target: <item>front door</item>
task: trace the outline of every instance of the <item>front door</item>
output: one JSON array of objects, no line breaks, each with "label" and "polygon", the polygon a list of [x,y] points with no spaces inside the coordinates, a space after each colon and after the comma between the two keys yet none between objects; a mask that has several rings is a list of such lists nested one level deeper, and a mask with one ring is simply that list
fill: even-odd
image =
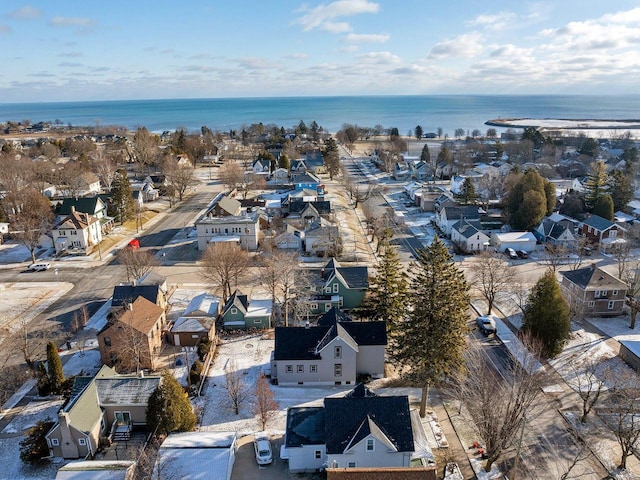
[{"label": "front door", "polygon": [[130,425],[131,423],[131,419],[130,412],[126,411],[124,412],[120,412],[116,411],[115,413],[114,411],[115,416],[115,420],[118,425]]}]

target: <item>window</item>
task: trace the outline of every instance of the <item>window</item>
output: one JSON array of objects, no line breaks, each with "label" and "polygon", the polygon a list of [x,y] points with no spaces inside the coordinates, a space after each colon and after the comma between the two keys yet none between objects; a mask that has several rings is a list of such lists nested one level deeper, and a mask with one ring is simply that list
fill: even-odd
[{"label": "window", "polygon": [[50,441],[51,441],[51,445],[54,446],[59,446],[59,440],[56,438],[51,438]]},{"label": "window", "polygon": [[327,312],[331,309],[331,305],[330,303],[326,303],[325,306],[325,311]]},{"label": "window", "polygon": [[310,307],[313,310],[317,310],[318,308],[318,304],[316,303],[312,303],[311,302]]},{"label": "window", "polygon": [[330,286],[326,286],[325,289],[325,293],[331,293],[331,288]]},{"label": "window", "polygon": [[200,336],[196,334],[192,334],[191,337],[191,338],[196,339],[200,338],[198,337]]},{"label": "window", "polygon": [[618,290],[613,290],[612,292],[612,296],[616,296],[618,294]]},{"label": "window", "polygon": [[595,302],[593,301],[589,301],[588,304],[589,307],[593,307],[595,306]]},{"label": "window", "polygon": [[322,452],[319,450],[315,450],[315,458],[317,459],[321,459],[322,457]]},{"label": "window", "polygon": [[342,372],[342,364],[334,364],[334,376],[339,377],[341,376]]},{"label": "window", "polygon": [[339,291],[339,285],[340,284],[336,283],[334,284],[333,285],[333,293],[338,293]]},{"label": "window", "polygon": [[615,302],[613,301],[609,301],[608,304],[608,310],[612,310],[614,307]]},{"label": "window", "polygon": [[339,299],[339,306],[342,307],[344,303],[344,300],[342,296],[340,296]]},{"label": "window", "polygon": [[231,311],[232,314],[237,314],[237,308],[232,308]]},{"label": "window", "polygon": [[341,346],[335,346],[334,349],[334,358],[341,358]]},{"label": "window", "polygon": [[375,440],[373,439],[367,439],[366,444],[366,451],[371,452],[375,450]]},{"label": "window", "polygon": [[104,342],[105,346],[109,347],[113,346],[112,345],[110,337],[104,337]]},{"label": "window", "polygon": [[609,233],[608,237],[611,238],[616,238],[617,236],[617,230],[610,230]]},{"label": "window", "polygon": [[78,444],[81,446],[85,446],[86,444],[86,439],[82,438],[79,438],[78,440]]},{"label": "window", "polygon": [[293,372],[293,368],[292,365],[286,365],[285,368],[285,372],[287,373],[291,373]]},{"label": "window", "polygon": [[317,365],[310,365],[310,372],[313,373],[317,373]]},{"label": "window", "polygon": [[255,324],[260,324],[262,323],[262,319],[260,318],[256,318],[254,321]]},{"label": "window", "polygon": [[348,462],[348,468],[355,468],[356,466],[356,462]]},{"label": "window", "polygon": [[304,365],[297,365],[297,372],[300,373],[304,373]]}]

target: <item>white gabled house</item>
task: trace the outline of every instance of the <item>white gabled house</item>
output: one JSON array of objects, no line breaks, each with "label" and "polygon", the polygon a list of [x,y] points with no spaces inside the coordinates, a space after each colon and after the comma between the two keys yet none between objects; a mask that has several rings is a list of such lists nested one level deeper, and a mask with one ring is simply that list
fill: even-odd
[{"label": "white gabled house", "polygon": [[102,240],[102,230],[100,222],[98,218],[86,213],[78,212],[72,207],[71,213],[53,228],[51,232],[56,253],[57,254],[64,252],[78,252],[86,254],[90,253],[93,247],[98,245]]}]

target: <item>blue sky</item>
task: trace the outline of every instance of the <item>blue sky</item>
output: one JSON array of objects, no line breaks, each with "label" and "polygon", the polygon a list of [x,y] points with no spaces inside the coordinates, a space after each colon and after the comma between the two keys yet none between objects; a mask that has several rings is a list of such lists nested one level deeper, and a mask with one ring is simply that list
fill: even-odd
[{"label": "blue sky", "polygon": [[21,2],[0,0],[0,102],[19,102],[170,98],[420,94],[529,94],[544,93],[613,94],[640,93],[640,5],[638,1],[569,0],[532,2],[508,1],[342,0],[331,2],[276,0],[192,1],[136,0],[84,1],[66,0]]}]

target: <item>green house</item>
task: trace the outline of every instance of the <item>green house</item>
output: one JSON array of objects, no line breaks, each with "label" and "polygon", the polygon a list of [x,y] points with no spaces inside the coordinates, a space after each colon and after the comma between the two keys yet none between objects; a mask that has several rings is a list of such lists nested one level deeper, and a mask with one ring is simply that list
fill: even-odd
[{"label": "green house", "polygon": [[271,328],[272,303],[271,300],[255,299],[250,300],[237,289],[228,299],[223,308],[221,315],[223,327],[226,329],[242,329],[259,328],[257,329]]},{"label": "green house", "polygon": [[335,259],[331,259],[321,270],[317,271],[312,289],[314,293],[310,307],[312,314],[321,314],[327,312],[333,307],[348,311],[361,305],[368,287],[368,268],[364,266],[342,266]]}]

